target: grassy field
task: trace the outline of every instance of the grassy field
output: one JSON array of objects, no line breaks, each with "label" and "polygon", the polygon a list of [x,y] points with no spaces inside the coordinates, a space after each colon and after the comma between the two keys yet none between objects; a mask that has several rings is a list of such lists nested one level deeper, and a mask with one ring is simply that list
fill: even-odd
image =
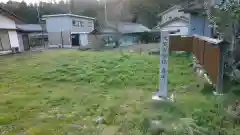
[{"label": "grassy field", "polygon": [[[153,132],[150,121],[154,118],[165,122],[159,127],[164,128],[166,134],[173,135],[173,128],[180,135],[185,131],[180,130],[186,126],[190,131],[197,132],[204,132],[211,129],[215,126],[221,129],[219,122],[220,117],[216,107],[216,99],[210,95],[211,88],[198,79],[189,66],[191,61],[183,57],[171,56],[169,64],[169,90],[177,95],[176,103],[173,105],[165,105],[158,107],[152,105],[151,97],[158,87],[159,56],[138,55],[134,54],[121,55],[116,52],[83,52],[71,50],[58,51],[50,51],[39,53],[35,53],[23,54],[15,56],[4,56],[0,58],[0,96],[0,134],[19,135],[125,135],[146,135]],[[238,128],[233,129],[230,119],[224,121],[224,130],[235,133],[240,129]]]}]

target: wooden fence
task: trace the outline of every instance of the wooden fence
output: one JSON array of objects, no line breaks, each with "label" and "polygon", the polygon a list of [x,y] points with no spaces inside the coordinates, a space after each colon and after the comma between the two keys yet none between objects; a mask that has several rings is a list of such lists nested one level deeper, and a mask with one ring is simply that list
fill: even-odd
[{"label": "wooden fence", "polygon": [[214,39],[200,37],[200,36],[187,37],[175,36],[171,36],[170,39],[170,51],[180,51],[191,52],[197,59],[199,64],[205,69],[213,83],[216,84],[218,83],[219,75],[219,69],[220,71],[222,67],[220,67],[221,60],[220,59],[222,54],[221,53],[221,48],[219,44],[221,44],[222,43],[216,40],[213,42]]}]

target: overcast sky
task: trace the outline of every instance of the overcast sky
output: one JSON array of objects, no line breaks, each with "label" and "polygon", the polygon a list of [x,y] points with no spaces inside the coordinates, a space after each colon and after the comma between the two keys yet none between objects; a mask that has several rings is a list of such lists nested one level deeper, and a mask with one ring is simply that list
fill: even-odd
[{"label": "overcast sky", "polygon": [[[42,1],[42,2],[46,2],[55,1],[53,0],[24,0],[26,3],[36,3]],[[8,0],[0,0],[0,2],[6,2],[10,0]],[[17,1],[19,2],[24,1],[22,0],[13,0],[11,1]],[[61,0],[59,0],[54,0],[57,2]],[[66,1],[68,0],[63,0]]]},{"label": "overcast sky", "polygon": [[[18,1],[19,2],[24,1],[29,4],[30,3],[37,3],[41,1],[44,2],[49,2],[53,1],[51,2],[56,1],[57,2],[61,0],[11,0],[14,1]],[[0,2],[7,2],[10,0],[0,0]],[[100,0],[93,0],[96,1],[102,1]],[[62,0],[65,1],[70,1],[68,0]],[[90,1],[92,0],[88,0]]]}]

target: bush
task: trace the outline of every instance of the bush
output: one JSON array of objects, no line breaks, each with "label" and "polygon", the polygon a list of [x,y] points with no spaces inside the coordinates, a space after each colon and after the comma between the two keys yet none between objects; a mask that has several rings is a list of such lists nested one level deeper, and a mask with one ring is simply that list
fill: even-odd
[{"label": "bush", "polygon": [[240,95],[240,85],[236,85],[238,86],[233,86],[230,90],[231,92],[237,95]]},{"label": "bush", "polygon": [[216,134],[223,135],[227,135],[227,133],[226,128],[232,128],[228,126],[232,125],[232,121],[228,118],[225,110],[217,105],[214,106],[216,107],[210,108],[203,108],[194,110],[192,114],[192,118],[193,118],[197,125],[208,129],[209,134]]}]

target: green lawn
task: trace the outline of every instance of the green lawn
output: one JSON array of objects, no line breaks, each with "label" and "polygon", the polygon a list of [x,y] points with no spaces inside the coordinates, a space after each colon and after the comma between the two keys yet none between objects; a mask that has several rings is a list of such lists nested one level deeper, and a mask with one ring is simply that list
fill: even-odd
[{"label": "green lawn", "polygon": [[[167,121],[172,126],[183,118],[192,118],[197,125],[203,128],[210,130],[211,126],[218,125],[218,120],[220,116],[215,116],[215,112],[211,113],[216,101],[208,92],[209,88],[200,81],[189,67],[191,61],[184,57],[171,56],[169,64],[169,90],[177,94],[177,102],[171,105],[157,107],[152,105],[151,97],[158,87],[158,83],[159,57],[133,54],[121,55],[116,52],[83,52],[71,50],[57,51],[48,51],[40,53],[35,53],[23,54],[15,56],[6,56],[0,57],[0,134],[5,134],[14,135],[18,134],[23,135],[115,135],[110,132],[116,132],[123,135],[145,135],[150,133],[149,120],[156,118]],[[228,131],[233,131],[230,125],[230,120],[225,120],[224,126],[229,125],[225,127]],[[100,123],[95,121],[100,115],[105,119]],[[213,120],[207,120],[208,118]]]}]

